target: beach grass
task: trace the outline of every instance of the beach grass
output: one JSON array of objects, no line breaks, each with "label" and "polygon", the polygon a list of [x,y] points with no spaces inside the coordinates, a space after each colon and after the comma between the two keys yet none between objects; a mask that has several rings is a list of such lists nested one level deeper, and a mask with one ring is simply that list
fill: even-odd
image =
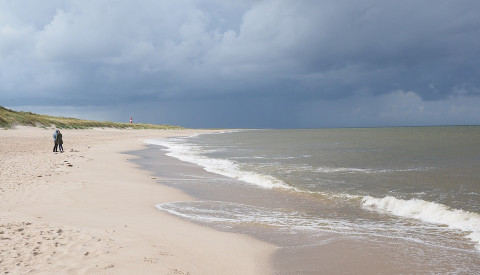
[{"label": "beach grass", "polygon": [[16,111],[0,106],[0,128],[9,129],[18,125],[40,127],[53,127],[61,129],[78,129],[101,128],[133,129],[183,129],[183,127],[170,125],[137,123],[120,123],[105,121],[96,121],[79,119],[75,118],[61,117],[37,114],[30,112]]}]

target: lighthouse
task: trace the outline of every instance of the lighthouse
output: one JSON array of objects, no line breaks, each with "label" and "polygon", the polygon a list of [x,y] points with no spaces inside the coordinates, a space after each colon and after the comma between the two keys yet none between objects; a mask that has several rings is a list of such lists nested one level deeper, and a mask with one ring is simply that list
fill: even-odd
[{"label": "lighthouse", "polygon": [[133,122],[132,117],[130,117],[130,124],[134,123]]}]

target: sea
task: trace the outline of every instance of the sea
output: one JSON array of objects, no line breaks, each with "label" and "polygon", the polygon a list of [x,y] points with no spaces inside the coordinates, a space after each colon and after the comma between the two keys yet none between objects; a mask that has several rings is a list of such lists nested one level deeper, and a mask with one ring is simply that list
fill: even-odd
[{"label": "sea", "polygon": [[188,221],[224,231],[245,234],[277,246],[279,250],[271,257],[274,274],[323,274],[327,273],[362,274],[480,274],[480,126],[450,126],[445,127],[406,127],[285,130],[235,130],[164,139],[147,140],[149,149],[136,153],[141,157],[136,161],[162,178],[160,183],[182,190],[197,199],[192,201],[179,201],[157,204],[157,209]]}]

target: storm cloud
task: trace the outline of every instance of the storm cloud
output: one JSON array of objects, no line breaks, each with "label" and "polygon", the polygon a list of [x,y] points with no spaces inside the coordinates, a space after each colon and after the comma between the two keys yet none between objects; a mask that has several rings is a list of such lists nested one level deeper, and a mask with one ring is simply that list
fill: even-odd
[{"label": "storm cloud", "polygon": [[354,126],[457,124],[480,124],[479,104],[480,100],[480,2],[472,0],[404,1],[367,0],[363,1],[302,0],[228,1],[213,0],[187,1],[105,1],[52,1],[2,0],[0,4],[0,105],[35,111],[62,112],[81,117],[121,121],[131,114],[143,122],[176,123],[191,127],[321,127]]}]

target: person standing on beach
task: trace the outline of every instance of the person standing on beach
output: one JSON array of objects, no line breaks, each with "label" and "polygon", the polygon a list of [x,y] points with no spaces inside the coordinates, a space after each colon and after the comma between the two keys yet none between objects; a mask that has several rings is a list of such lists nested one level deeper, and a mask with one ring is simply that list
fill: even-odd
[{"label": "person standing on beach", "polygon": [[53,152],[58,152],[58,148],[57,150],[58,147],[57,138],[59,130],[55,130],[54,134],[53,135],[54,145]]},{"label": "person standing on beach", "polygon": [[63,153],[63,141],[61,132],[58,130],[56,131],[58,131],[56,139],[56,142],[58,145],[60,152]]}]

